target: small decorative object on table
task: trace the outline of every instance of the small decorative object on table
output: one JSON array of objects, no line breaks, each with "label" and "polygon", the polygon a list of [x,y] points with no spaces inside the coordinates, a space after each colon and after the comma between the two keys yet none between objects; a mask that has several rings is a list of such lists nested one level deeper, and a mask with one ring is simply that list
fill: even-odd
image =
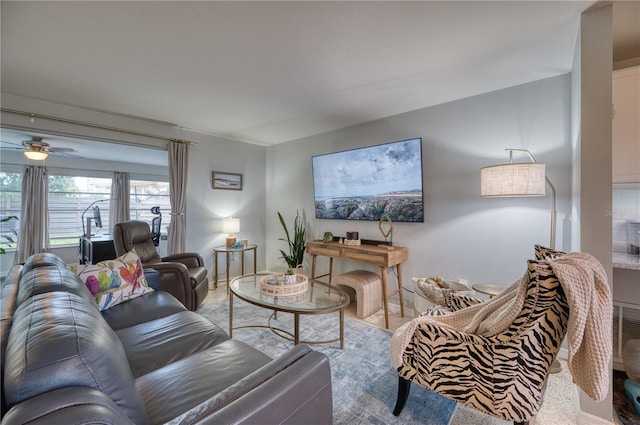
[{"label": "small decorative object on table", "polygon": [[260,279],[260,289],[262,293],[275,296],[289,296],[302,294],[308,290],[308,280],[306,276],[301,274],[297,274],[291,275],[296,278],[294,283],[287,283],[285,280],[286,274],[271,274]]},{"label": "small decorative object on table", "polygon": [[[377,246],[384,248],[388,250],[393,250],[392,243],[393,223],[390,217],[385,214],[380,218],[379,223],[379,228],[385,240],[384,244],[380,244]],[[388,238],[391,240],[387,241],[387,239]]]},{"label": "small decorative object on table", "polygon": [[328,243],[333,241],[333,236],[332,232],[324,232],[323,237],[323,242]]},{"label": "small decorative object on table", "polygon": [[295,284],[297,280],[297,277],[295,273],[291,267],[289,267],[283,276],[284,283],[290,285]]},{"label": "small decorative object on table", "polygon": [[355,231],[348,231],[350,232],[346,232],[346,239],[344,240],[344,244],[350,246],[357,246],[361,244],[361,242],[359,238],[359,233]]}]

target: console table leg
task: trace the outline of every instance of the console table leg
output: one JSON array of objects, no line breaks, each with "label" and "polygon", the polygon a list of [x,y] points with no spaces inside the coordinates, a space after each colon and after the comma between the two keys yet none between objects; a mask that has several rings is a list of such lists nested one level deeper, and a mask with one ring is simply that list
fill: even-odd
[{"label": "console table leg", "polygon": [[404,317],[404,309],[403,294],[402,273],[401,264],[399,264],[395,267],[397,267],[397,275],[398,283],[399,299],[400,303],[401,317]]},{"label": "console table leg", "polygon": [[316,277],[316,260],[317,256],[316,255],[312,255],[312,264],[311,275],[311,279],[315,279]]},{"label": "console table leg", "polygon": [[387,295],[387,286],[388,281],[387,276],[387,268],[381,265],[380,269],[381,273],[382,291],[383,304],[385,323],[385,328],[388,329],[389,327],[388,302]]}]

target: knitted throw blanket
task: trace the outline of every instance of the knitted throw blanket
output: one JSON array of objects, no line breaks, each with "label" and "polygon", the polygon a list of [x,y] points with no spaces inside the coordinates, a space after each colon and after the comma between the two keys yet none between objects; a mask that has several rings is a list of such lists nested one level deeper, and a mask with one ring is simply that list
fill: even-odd
[{"label": "knitted throw blanket", "polygon": [[561,283],[566,296],[570,310],[567,333],[569,354],[568,359],[568,366],[575,383],[590,397],[598,402],[606,397],[609,387],[609,364],[612,354],[612,301],[610,289],[604,268],[595,258],[588,254],[579,252],[569,254],[548,262]]},{"label": "knitted throw blanket", "polygon": [[[609,362],[612,352],[612,299],[607,279],[602,265],[591,255],[583,253],[571,253],[557,259],[547,261],[563,287],[570,310],[567,333],[569,349],[568,366],[575,383],[583,389],[588,396],[597,401],[602,400],[608,392]],[[528,274],[520,278],[495,297],[487,301],[441,316],[420,316],[408,323],[400,335],[394,335],[399,349],[393,350],[398,357],[391,360],[395,367],[402,363],[402,356],[416,329],[422,323],[429,323],[461,332],[487,336],[495,335],[506,330],[522,311],[528,284]]]}]

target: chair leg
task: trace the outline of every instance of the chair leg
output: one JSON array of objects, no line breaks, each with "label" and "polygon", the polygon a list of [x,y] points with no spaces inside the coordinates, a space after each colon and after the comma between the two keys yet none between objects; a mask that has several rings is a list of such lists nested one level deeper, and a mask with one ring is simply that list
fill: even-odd
[{"label": "chair leg", "polygon": [[397,417],[401,412],[405,405],[409,395],[411,382],[399,376],[398,387],[398,391],[396,404],[392,414]]}]

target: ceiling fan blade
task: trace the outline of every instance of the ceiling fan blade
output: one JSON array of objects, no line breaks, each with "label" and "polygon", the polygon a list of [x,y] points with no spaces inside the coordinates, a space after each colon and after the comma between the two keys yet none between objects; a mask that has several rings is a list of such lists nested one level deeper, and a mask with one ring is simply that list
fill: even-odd
[{"label": "ceiling fan blade", "polygon": [[[61,152],[61,151],[57,149],[49,152],[48,153],[52,155],[70,158],[77,159],[85,159],[85,157],[79,155],[64,151]],[[73,151],[73,148],[69,150]]]},{"label": "ceiling fan blade", "polygon": [[22,144],[19,144],[6,141],[2,140],[1,142],[0,140],[0,147],[2,147],[2,145],[8,145],[17,146],[21,148],[22,148]]},{"label": "ceiling fan blade", "polygon": [[65,148],[55,147],[51,147],[50,150],[52,152],[58,153],[65,152],[74,152],[76,151],[72,148]]}]

